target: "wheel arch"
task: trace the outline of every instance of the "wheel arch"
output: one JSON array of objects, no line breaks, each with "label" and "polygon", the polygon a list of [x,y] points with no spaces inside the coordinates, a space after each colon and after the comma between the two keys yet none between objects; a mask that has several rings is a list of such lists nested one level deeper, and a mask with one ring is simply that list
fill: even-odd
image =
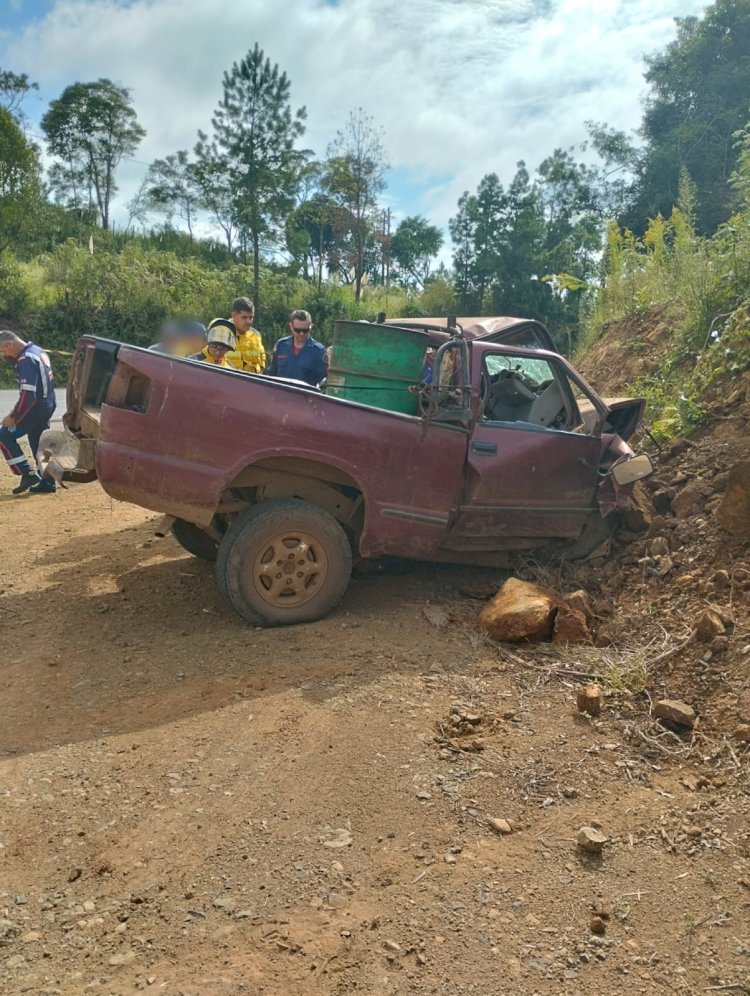
[{"label": "wheel arch", "polygon": [[227,484],[222,495],[219,509],[231,509],[237,498],[255,504],[273,498],[294,497],[316,504],[327,511],[358,539],[363,527],[365,511],[365,497],[362,485],[351,473],[331,463],[306,457],[284,455],[265,457],[239,470]]}]

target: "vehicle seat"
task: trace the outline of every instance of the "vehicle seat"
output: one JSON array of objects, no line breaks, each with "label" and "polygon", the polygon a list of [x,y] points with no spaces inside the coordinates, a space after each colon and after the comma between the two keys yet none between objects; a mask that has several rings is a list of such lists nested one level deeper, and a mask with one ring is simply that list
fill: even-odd
[{"label": "vehicle seat", "polygon": [[530,421],[527,416],[537,397],[533,391],[512,371],[502,371],[495,382],[491,386],[487,403],[485,407],[486,415],[490,420],[499,421]]}]

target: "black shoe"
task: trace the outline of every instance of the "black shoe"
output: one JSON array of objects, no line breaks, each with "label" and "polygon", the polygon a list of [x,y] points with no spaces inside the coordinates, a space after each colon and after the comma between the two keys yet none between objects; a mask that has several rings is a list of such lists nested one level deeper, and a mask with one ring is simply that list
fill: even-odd
[{"label": "black shoe", "polygon": [[42,484],[42,480],[36,472],[31,474],[23,474],[19,483],[11,492],[15,495],[20,495],[32,489],[36,485]]},{"label": "black shoe", "polygon": [[32,485],[29,489],[29,494],[51,494],[56,492],[56,485],[54,481],[46,478],[38,480],[40,481]]}]

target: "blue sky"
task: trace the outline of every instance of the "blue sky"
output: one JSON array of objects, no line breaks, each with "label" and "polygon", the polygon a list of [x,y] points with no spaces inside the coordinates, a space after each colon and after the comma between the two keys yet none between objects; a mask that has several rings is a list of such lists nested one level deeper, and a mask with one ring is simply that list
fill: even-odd
[{"label": "blue sky", "polygon": [[509,182],[520,158],[533,168],[557,146],[578,145],[585,137],[585,120],[594,119],[628,130],[638,127],[643,86],[643,54],[663,48],[674,36],[674,17],[701,13],[706,4],[689,0],[337,0],[66,0],[0,0],[0,66],[29,74],[41,87],[25,106],[33,133],[50,99],[71,82],[107,76],[128,87],[147,135],[134,159],[121,167],[115,218],[120,220],[150,161],[181,148],[193,148],[198,128],[206,129],[220,95],[222,72],[257,42],[290,75],[293,106],[307,105],[308,115],[304,144],[321,156],[351,109],[362,106],[382,128],[390,163],[388,201],[397,218],[418,212],[445,227],[460,195],[492,170]]}]

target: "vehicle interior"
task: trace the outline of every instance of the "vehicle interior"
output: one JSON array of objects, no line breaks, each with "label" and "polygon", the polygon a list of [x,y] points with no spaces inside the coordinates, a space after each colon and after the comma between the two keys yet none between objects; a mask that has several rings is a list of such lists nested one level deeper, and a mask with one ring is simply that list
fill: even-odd
[{"label": "vehicle interior", "polygon": [[486,356],[482,379],[483,418],[487,421],[521,423],[532,426],[571,431],[580,426],[581,420],[572,397],[552,365],[546,359],[494,354]]}]

